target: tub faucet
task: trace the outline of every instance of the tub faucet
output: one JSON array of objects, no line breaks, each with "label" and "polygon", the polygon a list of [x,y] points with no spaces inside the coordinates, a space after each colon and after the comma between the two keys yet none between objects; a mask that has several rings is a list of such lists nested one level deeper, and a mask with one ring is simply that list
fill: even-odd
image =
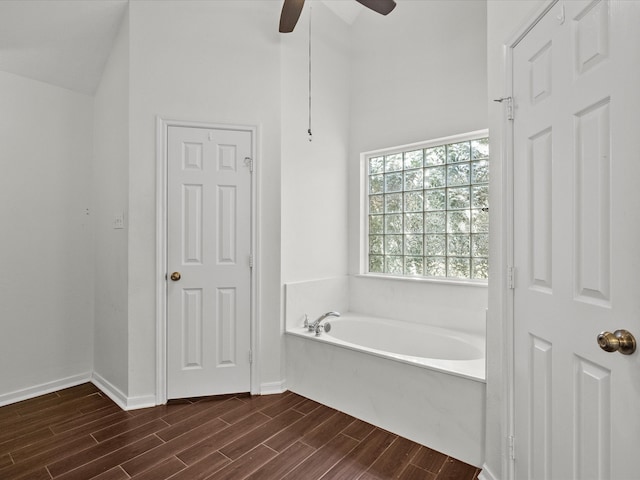
[{"label": "tub faucet", "polygon": [[310,332],[315,332],[316,336],[320,335],[322,328],[321,322],[327,318],[331,316],[336,317],[340,317],[340,312],[331,311],[324,314],[317,318],[314,322],[310,323],[306,320],[306,326]]}]

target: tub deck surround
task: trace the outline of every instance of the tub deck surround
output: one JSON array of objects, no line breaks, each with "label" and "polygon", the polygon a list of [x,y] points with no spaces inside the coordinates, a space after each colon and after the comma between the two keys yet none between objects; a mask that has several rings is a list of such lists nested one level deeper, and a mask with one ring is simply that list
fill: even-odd
[{"label": "tub deck surround", "polygon": [[387,319],[348,312],[338,317],[329,317],[323,322],[331,324],[331,330],[318,336],[304,328],[294,326],[288,329],[287,333],[325,343],[331,344],[412,365],[431,369],[481,382],[485,382],[485,339],[477,334],[473,334],[420,324]]},{"label": "tub deck surround", "polygon": [[[484,452],[485,391],[484,340],[475,335],[381,319],[346,313],[339,319],[331,319],[332,331],[316,337],[314,333],[305,332],[301,325],[290,327],[285,334],[287,361],[287,389],[421,444],[476,466],[482,465]],[[429,334],[437,339],[436,345],[440,350],[419,354],[438,357],[450,350],[453,358],[445,359],[386,352],[379,348],[401,349],[396,335],[389,332],[393,325],[416,338],[426,334],[424,343],[428,344]],[[348,327],[342,332],[346,338],[361,333],[362,344],[369,342],[371,346],[361,346],[339,339],[341,320]],[[419,348],[421,342],[414,342],[404,347]],[[446,342],[448,348],[440,348]]]}]

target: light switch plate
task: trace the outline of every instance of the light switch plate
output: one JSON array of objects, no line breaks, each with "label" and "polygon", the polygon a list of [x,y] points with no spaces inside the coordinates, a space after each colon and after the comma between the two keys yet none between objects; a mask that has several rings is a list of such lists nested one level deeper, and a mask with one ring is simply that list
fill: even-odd
[{"label": "light switch plate", "polygon": [[113,229],[124,229],[124,213],[119,213],[114,216],[113,225]]}]

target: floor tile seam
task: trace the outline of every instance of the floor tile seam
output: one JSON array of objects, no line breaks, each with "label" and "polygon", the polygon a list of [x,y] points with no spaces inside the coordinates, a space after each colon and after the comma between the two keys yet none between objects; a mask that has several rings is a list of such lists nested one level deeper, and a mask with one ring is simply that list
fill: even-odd
[{"label": "floor tile seam", "polygon": [[[92,463],[98,462],[109,456],[114,454],[137,443],[150,437],[156,434],[150,434],[120,447],[114,450],[109,451],[104,454],[87,461],[69,470],[63,472],[58,475],[58,477],[83,467]],[[57,463],[57,461],[50,464],[46,465],[47,471],[53,464]],[[86,449],[80,451],[73,454],[74,455],[78,455],[85,451]],[[136,456],[142,455],[145,451]],[[122,464],[119,462],[118,466]],[[88,448],[93,448],[93,446]]]},{"label": "floor tile seam", "polygon": [[[368,438],[379,430],[380,431],[394,436],[395,438],[393,439],[394,443],[395,441],[398,437],[396,434],[375,426],[376,425],[369,424],[374,428],[362,438],[357,438],[353,437],[347,433],[343,434],[346,436],[355,440],[359,443],[361,443],[365,442]],[[347,428],[346,426],[345,429]]]},{"label": "floor tile seam", "polygon": [[[88,413],[81,413],[77,416],[63,420],[51,423],[48,424],[52,431],[57,434],[72,430],[77,427],[71,429],[65,430],[62,432],[56,433],[54,428],[63,426],[64,424],[80,420],[83,416],[92,414],[96,414],[102,410],[113,409],[114,405],[106,405],[106,406]],[[107,416],[121,412],[121,409],[114,409],[113,413],[106,415]],[[100,420],[98,419],[93,421]]]},{"label": "floor tile seam", "polygon": [[[268,448],[278,453],[282,453],[265,444],[271,439],[279,434],[284,430],[290,426],[298,422],[304,418],[304,416],[297,420],[292,423],[287,425],[275,432],[252,447],[249,451],[258,446],[259,445],[263,445]],[[232,443],[233,443],[250,434],[255,430],[265,425],[270,421],[278,417],[275,417],[265,423],[259,425],[253,429],[238,437],[231,442],[225,445],[220,447],[219,451]],[[241,456],[247,452],[244,452]]]},{"label": "floor tile seam", "polygon": [[[281,414],[281,413],[272,416],[267,413],[265,413],[262,411],[273,407],[273,403],[272,405],[267,405],[257,410],[258,411],[271,418],[275,418],[277,416]],[[298,405],[306,400],[307,399],[303,398],[301,400],[287,407],[286,410],[294,409],[296,405]]]},{"label": "floor tile seam", "polygon": [[316,480],[332,480],[328,477],[324,478],[333,468],[345,458],[354,450],[360,445],[361,441],[347,435],[341,433],[335,436],[342,435],[346,437],[351,438],[357,442],[350,450],[346,452],[325,470],[325,472]]},{"label": "floor tile seam", "polygon": [[[29,415],[29,412],[33,412],[35,408],[35,410],[39,410],[45,405],[50,405],[52,406],[59,405],[60,399],[58,398],[53,398],[46,401],[43,401],[41,405],[35,404],[16,408],[14,415],[22,419]],[[50,408],[49,406],[45,408]]]},{"label": "floor tile seam", "polygon": [[221,464],[216,466],[218,467],[212,472],[209,472],[207,477],[204,478],[204,480],[215,478],[215,475],[221,470],[228,466],[233,464],[234,462],[220,452],[216,450],[192,465],[187,465],[186,469],[184,469],[174,474],[165,480],[170,480],[179,475],[184,475],[184,470],[192,467],[196,465],[200,462],[208,458],[215,453],[219,453],[228,460]]},{"label": "floor tile seam", "polygon": [[[243,407],[248,404],[243,402],[243,403],[227,411],[221,412],[213,418],[215,418],[219,419],[225,423],[229,424],[228,425],[234,424],[220,417],[229,414]],[[256,412],[253,410],[248,413],[244,415],[234,423],[236,423],[247,417],[252,414]]]},{"label": "floor tile seam", "polygon": [[[205,437],[200,437],[181,450],[172,449],[163,456],[163,461],[171,456],[175,456],[179,460],[188,467],[189,465],[178,456],[192,448],[199,443],[223,431],[229,427],[226,427]],[[163,443],[141,453],[140,454],[125,461],[122,465],[131,462],[140,457],[154,451],[162,448],[166,449],[169,444],[180,437],[176,437],[168,441],[165,441],[156,434],[160,432],[156,432],[151,435],[159,439]],[[158,464],[163,462],[157,462],[150,466],[149,468],[135,474],[134,476],[139,474],[158,465]],[[190,433],[186,432],[180,436]],[[122,468],[130,475],[124,467]]]},{"label": "floor tile seam", "polygon": [[317,404],[312,410],[306,413],[302,411],[298,410],[296,410],[296,406],[298,406],[305,402],[304,401],[308,400],[309,399],[305,399],[297,404],[296,404],[289,409],[291,409],[296,411],[306,416],[309,415],[310,415],[322,406],[324,406],[316,402]]},{"label": "floor tile seam", "polygon": [[[255,446],[261,445],[272,451],[276,454],[276,456],[281,454],[282,453],[288,449],[286,449],[282,452],[278,452],[278,451],[270,447],[263,442]],[[249,451],[251,451],[250,449]]]},{"label": "floor tile seam", "polygon": [[341,434],[345,436],[358,442],[361,442],[361,440],[354,437],[348,434],[341,431],[340,434]]},{"label": "floor tile seam", "polygon": [[[226,416],[231,413],[238,409],[234,409],[228,412],[224,412],[221,416],[216,417],[228,424],[233,425],[240,422],[250,416],[256,413],[260,413],[270,419],[275,418],[266,414],[261,411],[263,409],[252,409],[248,412],[240,417],[236,419],[232,422],[224,419],[222,416]],[[237,407],[240,408],[247,404]]]},{"label": "floor tile seam", "polygon": [[[418,447],[413,454],[407,461],[407,465],[412,464],[414,459],[415,459],[419,452],[420,452],[421,448],[420,449],[421,445],[417,443]],[[418,465],[413,464],[416,466]],[[406,466],[405,467],[406,469]]]},{"label": "floor tile seam", "polygon": [[[56,432],[52,430],[55,435],[65,435],[74,436],[74,430],[82,429],[89,427],[93,423],[102,422],[106,421],[106,418],[119,413],[120,412],[115,412],[112,414],[107,415],[104,417],[100,418],[84,423],[73,428],[56,433]],[[122,422],[118,421],[115,423],[110,423],[105,426],[99,427],[96,426],[97,429],[94,430],[92,429],[84,433],[90,435],[91,435],[105,429]],[[76,435],[79,432],[75,432]],[[126,421],[125,419],[121,421]]]},{"label": "floor tile seam", "polygon": [[[302,416],[294,421],[284,426],[276,432],[262,442],[266,442],[286,429],[298,423],[307,417],[303,414],[301,414]],[[269,418],[271,419],[267,421],[267,422],[275,420],[279,417],[285,414],[290,411],[292,411],[296,413],[301,413],[292,409],[288,409],[283,412],[277,416]]]},{"label": "floor tile seam", "polygon": [[131,479],[132,477],[124,470],[120,464],[119,464],[115,467],[120,470],[125,474],[127,479]]},{"label": "floor tile seam", "polygon": [[[222,470],[234,464],[239,465],[238,459],[232,460],[228,463],[221,466],[205,478],[204,480],[211,480],[215,479],[217,474]],[[261,468],[278,455],[278,452],[273,452],[276,454],[263,463],[257,466],[251,471],[245,473],[242,477],[237,477],[233,480],[243,480],[251,475]],[[253,451],[257,449],[261,444],[254,447],[244,454],[238,458],[241,458]],[[218,449],[217,452],[224,456],[224,457],[229,458],[221,452]]]},{"label": "floor tile seam", "polygon": [[[204,414],[209,409],[203,411],[194,413],[194,414],[184,418],[174,423],[171,423],[165,419],[166,416],[160,417],[170,426],[176,426],[184,422],[191,420],[195,417]],[[236,407],[230,410],[220,413],[220,414],[210,418],[210,419],[206,421],[210,421],[217,418],[231,426],[229,422],[221,418],[221,415],[225,415],[245,405],[243,404]],[[254,412],[250,412],[250,413],[240,419],[241,420]],[[213,406],[210,408],[214,408]]]},{"label": "floor tile seam", "polygon": [[[50,439],[55,435],[51,430],[47,428],[42,429],[38,430],[14,437],[8,439],[0,442],[0,455],[7,454],[26,447],[43,440]],[[29,442],[21,445],[15,443],[22,439],[24,441],[26,437],[37,434],[40,431],[46,431],[48,429],[51,435],[34,440],[25,440]],[[13,446],[9,445],[13,442]]]},{"label": "floor tile seam", "polygon": [[[26,432],[32,432],[42,428],[49,427],[53,426],[48,419],[45,418],[37,420],[28,420],[16,419],[16,421],[6,425],[2,425],[3,430],[8,429],[6,428],[14,429]],[[8,438],[13,438],[13,435],[4,435]]]},{"label": "floor tile seam", "polygon": [[[172,442],[176,442],[183,437],[193,432],[197,428],[199,428],[208,423],[215,422],[213,421],[218,420],[225,424],[222,428],[212,433],[200,438],[208,438],[213,435],[230,427],[233,425],[226,422],[218,417],[212,419],[193,428],[187,430],[179,435],[166,440],[159,436],[162,432],[166,430],[175,426],[176,425],[171,425],[153,433],[156,435],[166,444],[170,444]],[[197,443],[201,440],[199,440],[194,443]]]},{"label": "floor tile seam", "polygon": [[[218,449],[213,452],[210,453],[214,453],[214,452],[218,453],[230,461],[229,463],[232,463],[236,461],[237,459],[234,460],[234,459],[228,456],[221,451],[221,449]],[[202,459],[197,462],[192,465],[195,465],[201,461]],[[238,458],[242,457],[242,455],[239,457]],[[249,450],[250,451],[253,449]]]},{"label": "floor tile seam", "polygon": [[[320,447],[316,447],[307,443],[303,440],[303,438],[298,439],[297,442],[298,442],[313,449],[315,454],[315,452],[316,452],[339,434],[341,433],[339,431],[339,433],[335,435],[336,436],[330,438],[328,442],[322,443],[324,444]],[[285,450],[283,452],[287,450],[285,448]]]},{"label": "floor tile seam", "polygon": [[[229,458],[229,457],[221,452],[221,450],[238,439],[252,432],[256,429],[265,424],[263,423],[256,425],[249,429],[244,434],[229,440],[226,440],[224,444],[218,446],[217,451],[226,457]],[[197,441],[186,448],[174,454],[177,456],[184,454],[184,453],[195,445],[200,443],[205,440],[219,434],[225,430],[231,427],[233,425],[230,425],[222,429],[212,433],[211,434],[201,438]],[[269,417],[265,415],[268,419],[269,422]]]},{"label": "floor tile seam", "polygon": [[[93,440],[94,444],[87,446],[78,452],[72,453],[72,455],[94,447],[100,444],[90,433],[84,433],[80,435],[71,435],[68,431],[58,434],[53,434],[52,436],[42,439],[47,441],[56,440],[56,442],[50,444],[42,450],[34,454],[28,454],[19,462],[13,462],[17,464],[32,460],[35,457],[46,454],[59,447],[61,442],[73,442],[85,438]],[[38,444],[39,442],[34,443],[29,445],[25,445],[14,451],[14,453],[24,449]],[[57,461],[63,458],[56,460]]]},{"label": "floor tile seam", "polygon": [[188,465],[176,455],[171,455],[170,457],[166,457],[168,458],[164,460],[166,460],[171,457],[175,458],[177,460],[184,465],[185,468],[188,468],[189,465]]},{"label": "floor tile seam", "polygon": [[[435,475],[435,474],[412,463],[412,461],[420,450],[420,448],[416,448],[412,455],[404,461],[404,465],[401,464],[400,470],[395,472],[392,478],[396,479],[401,477],[404,472],[410,465],[414,467],[424,471],[430,474]],[[361,477],[368,472],[369,472],[377,460],[377,459],[362,473]],[[398,436],[389,446],[385,451],[386,451],[395,443],[399,441],[403,437]],[[421,445],[414,442],[419,447]],[[382,454],[378,457],[378,458],[382,457]]]},{"label": "floor tile seam", "polygon": [[[229,439],[221,440],[225,443],[218,445],[216,451],[233,462],[235,461],[221,451],[223,449],[243,436],[250,433],[264,424],[265,423],[263,423],[256,425],[242,435]],[[223,429],[205,438],[177,453],[174,455],[178,456],[187,454],[189,449],[211,437],[219,434],[225,430]],[[259,444],[248,450],[250,451],[257,447]],[[198,463],[201,459],[193,463],[193,464]],[[239,457],[238,458],[242,457],[242,455]]]},{"label": "floor tile seam", "polygon": [[[380,458],[391,448],[393,444],[397,442],[400,437],[394,433],[395,437],[383,451],[379,453],[377,457],[367,466],[355,480],[361,477],[372,468],[376,461]],[[375,429],[370,433],[373,433],[377,430]],[[386,430],[379,429],[384,432],[386,432]],[[362,442],[364,443],[368,435]],[[409,463],[407,460],[407,466]],[[390,433],[392,432],[387,432]],[[406,469],[406,464],[405,467]]]},{"label": "floor tile seam", "polygon": [[[361,440],[347,453],[344,456],[340,461],[344,460],[346,458],[354,451],[359,447],[366,444],[368,437],[375,433],[378,430],[385,433],[392,433],[376,427],[366,436]],[[364,469],[354,480],[361,477],[373,464],[377,459],[382,456],[393,443],[397,440],[398,436],[393,434],[395,437],[379,455],[370,463]],[[352,458],[354,461],[359,460],[358,455]],[[327,470],[327,474],[328,473],[331,469]],[[350,438],[348,435],[344,435]],[[356,463],[360,464],[359,462]]]},{"label": "floor tile seam", "polygon": [[189,466],[180,459],[174,455],[170,455],[163,458],[160,462],[156,463],[141,471],[134,474],[131,474],[124,468],[122,463],[117,466],[126,474],[128,478],[132,478],[139,477],[169,461],[172,457],[179,461],[183,466],[183,468],[167,477],[166,480],[168,480],[176,475],[181,472]]},{"label": "floor tile seam", "polygon": [[[300,441],[300,443],[311,448],[312,450],[308,455],[302,458],[295,464],[288,469],[283,475],[285,476],[300,466],[304,462],[314,455],[319,450]],[[269,461],[276,459],[280,455],[287,451],[291,446],[295,445],[295,441],[290,447],[286,449],[282,452],[278,452],[278,454]]]},{"label": "floor tile seam", "polygon": [[410,467],[410,466],[424,472],[426,476],[430,475],[434,476],[434,480],[437,480],[438,474],[435,473],[421,467],[415,464],[409,463],[405,466],[405,467],[400,474],[404,473],[404,471]]},{"label": "floor tile seam", "polygon": [[440,474],[444,468],[447,463],[452,457],[448,456],[447,456],[440,467],[437,473],[433,472],[430,473],[435,473],[436,477],[436,480],[437,480],[437,478]]},{"label": "floor tile seam", "polygon": [[[283,397],[279,399],[269,403],[260,407],[254,407],[251,409],[251,413],[264,410],[265,409],[270,408],[273,404],[283,400],[283,399],[287,397]],[[251,397],[247,397],[247,399],[243,398],[236,398],[244,403],[243,404],[238,407],[246,406],[251,406]],[[225,415],[231,412],[230,410],[229,412],[225,412],[224,415]]]},{"label": "floor tile seam", "polygon": [[34,404],[36,405],[39,403],[46,403],[50,400],[59,400],[60,397],[57,391],[55,391],[22,400],[3,406],[3,408],[7,407],[7,411],[16,413],[20,410],[31,408]]},{"label": "floor tile seam", "polygon": [[[401,478],[404,473],[411,465],[415,468],[421,468],[414,465],[412,465],[409,460],[399,471],[395,473],[393,478],[396,479]],[[426,470],[425,473],[427,473]],[[425,469],[420,469],[423,470]]]},{"label": "floor tile seam", "polygon": [[[15,465],[20,465],[32,461],[36,458],[50,454],[52,450],[54,450],[60,446],[59,444],[53,444],[48,448],[44,450],[33,455],[27,456],[21,461],[15,462]],[[59,458],[52,462],[48,463],[44,463],[43,466],[47,467],[57,462],[90,448],[94,447],[97,443],[94,444],[82,449],[77,452],[72,452],[65,456]],[[91,438],[88,435],[87,438]]]},{"label": "floor tile seam", "polygon": [[73,411],[80,412],[80,410],[83,406],[84,403],[90,402],[94,402],[98,399],[104,399],[109,400],[108,397],[101,396],[98,392],[91,393],[93,394],[75,398],[73,400],[69,400],[61,399],[62,403],[58,403],[54,406],[49,407],[38,411],[33,413],[44,414],[46,410],[57,409],[64,411]]},{"label": "floor tile seam", "polygon": [[[102,456],[82,465],[84,466],[88,464],[95,463],[99,462],[99,461],[135,444],[154,436],[159,440],[163,441],[156,436],[154,432],[141,438],[133,442],[129,443],[118,449],[110,452]],[[136,455],[118,463],[112,466],[117,466],[124,470],[127,475],[131,476],[124,468],[122,464],[132,460],[158,447],[164,445],[162,444],[157,446],[150,449],[146,449]]]},{"label": "floor tile seam", "polygon": [[[339,434],[343,434],[347,437],[351,438],[359,442],[360,440],[349,435],[345,433],[343,433],[348,427],[354,423],[356,419],[354,417],[350,417],[353,419],[325,443],[325,444]],[[341,412],[337,411],[333,415],[329,417],[305,434],[304,436],[310,435],[328,422],[336,415]],[[318,447],[305,443],[307,445],[317,449]]]},{"label": "floor tile seam", "polygon": [[[123,431],[121,431],[114,435],[105,438],[99,441],[94,435],[101,431],[106,429],[111,428],[119,423],[122,423],[128,420],[124,420],[115,424],[109,425],[105,427],[93,432],[89,434],[96,442],[100,444],[113,439],[117,437],[131,432],[139,428],[142,428],[148,425],[157,421],[163,422],[166,425],[160,430],[152,433],[154,434],[165,429],[169,426],[162,418],[155,418],[151,420],[136,426]],[[130,417],[133,419],[134,417]]]},{"label": "floor tile seam", "polygon": [[[201,410],[195,412],[173,423],[167,421],[165,417],[169,417],[175,413],[173,412],[163,417],[167,423],[171,425],[175,425],[190,419],[196,416],[205,414],[209,410],[216,408],[226,403],[230,403],[230,401],[236,397],[232,397],[223,401],[213,403],[207,406]],[[181,412],[187,412],[190,406],[201,405],[206,405],[203,401],[202,403],[193,403],[188,405],[184,408],[179,411]],[[243,405],[238,405],[237,409],[238,408]],[[233,411],[234,409],[229,411]]]}]

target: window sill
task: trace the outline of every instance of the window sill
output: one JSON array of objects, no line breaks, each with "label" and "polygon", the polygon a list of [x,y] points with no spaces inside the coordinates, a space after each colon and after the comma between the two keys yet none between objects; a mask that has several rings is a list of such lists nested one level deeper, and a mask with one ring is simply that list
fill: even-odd
[{"label": "window sill", "polygon": [[487,288],[488,286],[488,280],[458,279],[421,277],[397,276],[383,274],[369,273],[354,274],[355,277],[362,278],[389,280],[393,282],[410,282],[427,283],[445,285],[465,286]]}]

